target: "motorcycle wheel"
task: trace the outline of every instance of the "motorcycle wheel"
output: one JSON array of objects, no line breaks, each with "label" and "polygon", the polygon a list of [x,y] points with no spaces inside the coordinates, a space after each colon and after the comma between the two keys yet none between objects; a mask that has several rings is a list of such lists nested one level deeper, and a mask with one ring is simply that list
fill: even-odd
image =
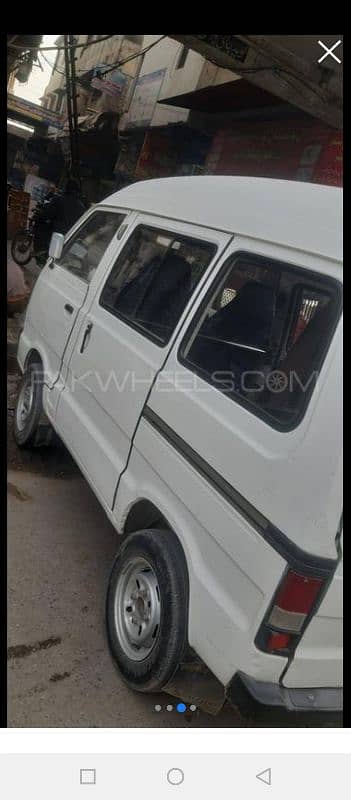
[{"label": "motorcycle wheel", "polygon": [[11,244],[11,255],[16,264],[20,266],[24,266],[29,263],[32,257],[33,247],[33,236],[25,230],[20,230],[15,235]]}]

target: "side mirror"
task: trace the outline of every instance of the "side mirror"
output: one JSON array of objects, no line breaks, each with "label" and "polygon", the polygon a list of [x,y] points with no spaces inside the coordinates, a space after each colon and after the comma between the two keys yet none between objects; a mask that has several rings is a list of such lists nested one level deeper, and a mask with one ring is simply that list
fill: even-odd
[{"label": "side mirror", "polygon": [[59,260],[61,257],[63,248],[64,240],[64,234],[54,232],[51,238],[49,250],[49,258],[52,258],[54,260]]}]

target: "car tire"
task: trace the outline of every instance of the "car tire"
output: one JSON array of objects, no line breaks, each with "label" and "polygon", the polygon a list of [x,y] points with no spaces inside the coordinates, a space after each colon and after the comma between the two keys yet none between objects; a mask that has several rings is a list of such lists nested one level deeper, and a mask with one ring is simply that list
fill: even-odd
[{"label": "car tire", "polygon": [[142,692],[156,692],[162,690],[172,678],[185,656],[187,648],[188,612],[188,575],[184,552],[177,537],[169,530],[148,529],[133,533],[126,539],[117,556],[111,572],[106,601],[106,621],[108,641],[112,657],[124,681],[130,688]]},{"label": "car tire", "polygon": [[[41,363],[36,362],[29,365],[23,376],[19,389],[14,416],[14,426],[13,428],[14,438],[18,446],[22,448],[32,448],[43,443],[43,438],[47,443],[51,429],[48,425],[42,426],[40,423],[43,412],[42,400],[43,372]],[[43,428],[47,434],[43,437]]]}]

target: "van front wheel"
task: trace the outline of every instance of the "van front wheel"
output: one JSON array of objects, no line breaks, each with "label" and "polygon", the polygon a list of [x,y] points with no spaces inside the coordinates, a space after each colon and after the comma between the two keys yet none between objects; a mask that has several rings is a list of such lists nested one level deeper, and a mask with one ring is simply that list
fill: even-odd
[{"label": "van front wheel", "polygon": [[20,386],[15,409],[14,418],[14,437],[18,446],[24,448],[29,448],[33,447],[37,444],[40,419],[42,415],[42,388],[43,382],[42,365],[39,363],[32,363],[28,367],[23,376]]},{"label": "van front wheel", "polygon": [[156,692],[163,689],[173,676],[183,659],[187,645],[188,603],[188,576],[184,554],[178,539],[170,530],[143,530],[130,535],[123,545],[113,565],[107,593],[106,614],[107,633],[111,654],[126,684],[132,689],[144,692]]}]

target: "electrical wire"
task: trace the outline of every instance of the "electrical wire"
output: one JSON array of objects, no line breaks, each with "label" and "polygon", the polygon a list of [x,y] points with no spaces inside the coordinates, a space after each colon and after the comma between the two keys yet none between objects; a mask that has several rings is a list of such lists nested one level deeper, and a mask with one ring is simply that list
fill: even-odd
[{"label": "electrical wire", "polygon": [[[145,54],[155,46],[163,39],[167,38],[167,35],[162,35],[159,39],[152,43],[147,47],[140,51],[122,60],[111,65],[108,69],[99,71],[99,75],[103,76],[116,69],[126,63]],[[42,57],[51,68],[56,72],[62,76],[65,76],[65,72],[61,71],[53,64],[49,61],[43,53],[41,53]],[[91,70],[77,70],[77,76],[81,76],[90,71]]]},{"label": "electrical wire", "polygon": [[100,75],[103,76],[108,73],[117,68],[128,62],[145,54],[154,47],[161,41],[168,37],[168,35],[162,35],[159,39],[152,43],[147,47],[140,51],[128,57],[127,58],[112,65],[107,69],[99,72]]},{"label": "electrical wire", "polygon": [[10,47],[16,49],[23,51],[34,51],[41,52],[51,50],[58,50],[73,49],[91,46],[111,38],[116,35],[114,34],[111,35],[106,35],[99,38],[90,42],[64,46],[51,46],[37,47],[29,46],[27,47],[19,45],[11,44]]},{"label": "electrical wire", "polygon": [[61,75],[65,77],[65,73],[57,68],[55,65],[56,64],[51,64],[51,62],[41,53],[42,57],[49,66],[51,67],[52,71],[56,72]]},{"label": "electrical wire", "polygon": [[[323,94],[312,86],[307,83],[300,77],[295,75],[288,70],[281,67],[277,66],[273,69],[277,75],[283,74],[287,75],[300,84],[306,89],[313,92],[320,100],[325,102],[325,98]],[[289,85],[295,91],[299,88],[285,78],[282,79]]]},{"label": "electrical wire", "polygon": [[44,72],[44,68],[40,60],[40,59],[38,55],[35,62],[33,62],[33,65],[38,65],[40,68],[42,72]]},{"label": "electrical wire", "polygon": [[[65,77],[65,72],[57,68],[56,65],[51,63],[46,57],[43,53],[41,55],[45,62],[49,65],[53,72],[55,72],[60,75],[64,77]],[[85,70],[77,70],[76,72],[76,76],[83,75],[91,70],[83,69]]]},{"label": "electrical wire", "polygon": [[[291,78],[306,89],[313,92],[320,100],[324,101],[325,99],[321,92],[320,92],[312,86],[305,82],[302,77],[296,75],[285,68],[281,67],[278,64],[265,66],[242,68],[238,66],[233,67],[233,72],[239,75],[248,75],[266,71],[270,71],[278,77],[284,74]],[[207,57],[208,62],[209,61],[219,68],[224,68],[222,64],[218,63],[215,59]],[[287,84],[294,90],[297,91],[299,87],[287,80],[283,78]]]},{"label": "electrical wire", "polygon": [[[68,45],[67,48],[63,46],[64,47],[49,46],[51,47],[38,48],[28,47],[26,48],[11,44],[10,46],[20,50],[25,56],[30,53],[30,51],[34,50],[38,53],[41,53],[43,58],[50,67],[54,71],[61,75],[61,76],[65,76],[65,72],[61,71],[54,65],[44,56],[43,51],[50,50],[55,51],[59,51],[79,48],[83,47],[84,48],[102,41],[104,41],[115,36],[114,34],[112,35],[107,35],[105,36],[90,42],[73,45]],[[87,70],[82,70],[77,72],[77,74],[83,74]],[[19,64],[23,63],[23,58],[19,59]],[[16,65],[12,71],[12,72],[17,68]]]},{"label": "electrical wire", "polygon": [[[313,87],[308,85],[303,79],[286,69],[275,64],[266,66],[242,68],[236,66],[234,71],[240,75],[248,75],[266,71],[270,71],[278,76],[281,74],[285,74],[307,89],[312,91],[320,100],[324,99],[322,94]],[[102,77],[128,62],[140,57],[145,54],[169,35],[162,35],[159,39],[152,43],[147,47],[122,60],[111,65],[108,69],[99,71],[99,75]],[[43,54],[43,50],[58,50],[72,49],[86,47],[116,36],[114,34],[105,36],[88,43],[72,45],[66,47],[51,47],[37,48],[37,53],[42,53],[42,56],[51,68],[59,74],[63,76],[66,74],[49,62]],[[210,62],[219,67],[222,66],[216,60],[209,58]],[[90,70],[82,70],[77,72],[77,75],[82,75]],[[285,82],[296,90],[298,87],[287,81]],[[10,46],[19,49],[24,49],[14,45]],[[36,48],[27,48],[27,50],[35,50]]]}]

